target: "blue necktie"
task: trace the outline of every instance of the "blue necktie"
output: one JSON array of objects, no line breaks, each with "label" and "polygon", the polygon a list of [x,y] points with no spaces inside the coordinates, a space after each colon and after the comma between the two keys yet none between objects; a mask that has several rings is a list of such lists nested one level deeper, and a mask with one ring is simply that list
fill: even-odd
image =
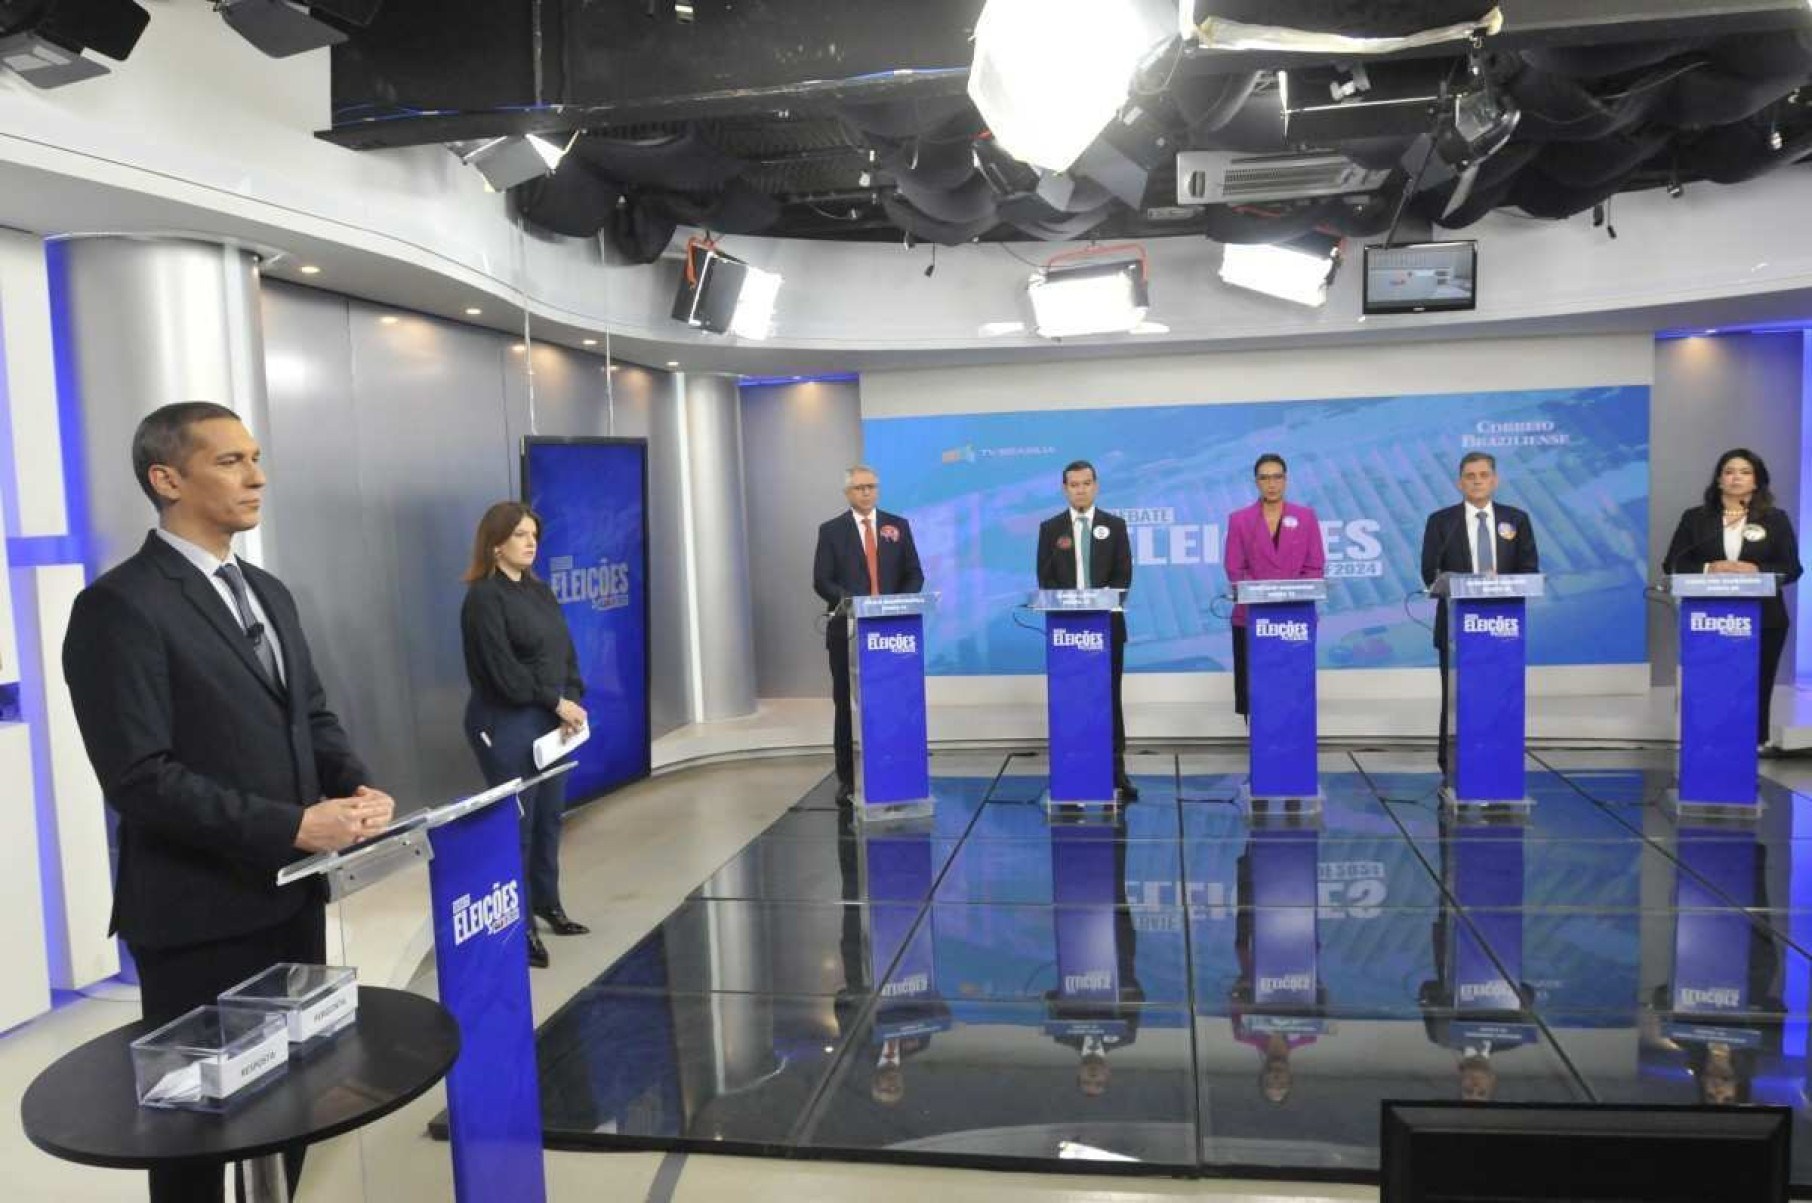
[{"label": "blue necktie", "polygon": [[1481,510],[1476,517],[1475,546],[1476,571],[1485,574],[1495,574],[1495,566],[1492,540],[1485,513]]}]

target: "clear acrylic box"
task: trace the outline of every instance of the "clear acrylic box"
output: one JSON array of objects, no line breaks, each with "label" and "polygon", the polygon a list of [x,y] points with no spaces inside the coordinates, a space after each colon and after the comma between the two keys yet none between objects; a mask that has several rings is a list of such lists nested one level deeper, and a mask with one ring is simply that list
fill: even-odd
[{"label": "clear acrylic box", "polygon": [[223,1111],[279,1078],[288,1067],[289,1045],[282,1017],[275,1013],[205,1006],[193,1010],[131,1043],[131,1051],[140,1106],[215,1112]]},{"label": "clear acrylic box", "polygon": [[355,1023],[357,1008],[356,970],[348,967],[279,963],[218,996],[220,1007],[279,1016],[285,1023],[291,1056],[306,1056]]}]

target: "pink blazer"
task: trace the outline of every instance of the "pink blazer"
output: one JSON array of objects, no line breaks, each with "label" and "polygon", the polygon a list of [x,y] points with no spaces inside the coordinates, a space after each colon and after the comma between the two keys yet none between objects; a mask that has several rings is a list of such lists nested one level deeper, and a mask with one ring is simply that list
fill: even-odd
[{"label": "pink blazer", "polygon": [[[1223,563],[1229,584],[1247,580],[1310,579],[1324,577],[1325,551],[1318,519],[1311,508],[1285,501],[1277,544],[1273,543],[1264,520],[1262,501],[1236,511],[1228,517]],[[1247,622],[1246,606],[1235,606],[1233,624],[1243,626]]]}]

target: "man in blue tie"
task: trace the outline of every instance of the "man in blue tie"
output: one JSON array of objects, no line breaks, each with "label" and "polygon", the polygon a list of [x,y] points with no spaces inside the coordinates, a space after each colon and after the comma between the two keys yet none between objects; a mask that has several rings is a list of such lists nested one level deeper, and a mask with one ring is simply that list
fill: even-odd
[{"label": "man in blue tie", "polygon": [[[1461,504],[1436,511],[1428,517],[1422,545],[1421,570],[1425,586],[1429,587],[1441,573],[1521,574],[1539,572],[1539,558],[1531,521],[1526,511],[1494,501],[1498,480],[1494,456],[1475,450],[1461,458],[1457,484],[1464,499]],[[1447,603],[1442,599],[1437,608],[1434,638],[1441,670],[1441,707],[1437,741],[1437,760],[1444,772],[1447,768],[1447,735],[1450,700],[1448,622]]]}]

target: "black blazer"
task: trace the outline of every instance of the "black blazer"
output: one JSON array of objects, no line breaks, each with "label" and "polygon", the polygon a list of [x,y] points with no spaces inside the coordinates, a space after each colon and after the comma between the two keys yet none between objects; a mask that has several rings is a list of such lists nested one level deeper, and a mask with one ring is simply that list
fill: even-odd
[{"label": "black blazer", "polygon": [[[1090,554],[1090,581],[1084,586],[1078,584],[1073,539],[1072,511],[1068,507],[1040,524],[1036,555],[1036,578],[1040,589],[1111,588],[1131,590],[1134,564],[1127,525],[1122,517],[1098,508],[1095,512],[1094,528],[1107,530],[1107,537],[1096,539]],[[1127,635],[1124,612],[1114,612],[1112,627],[1116,643],[1125,643]]]},{"label": "black blazer", "polygon": [[[1421,554],[1421,573],[1425,586],[1431,586],[1440,573],[1470,573],[1472,569],[1470,542],[1471,532],[1466,530],[1465,503],[1433,512],[1426,521]],[[1495,535],[1495,559],[1499,574],[1530,574],[1539,572],[1539,554],[1531,522],[1526,512],[1494,500],[1492,504],[1497,528]],[[1434,641],[1436,648],[1445,648],[1447,636],[1447,604],[1443,598],[1436,614]],[[1508,538],[1503,531],[1507,524],[1513,533]]]},{"label": "black blazer", "polygon": [[280,692],[265,676],[248,638],[214,586],[154,532],[139,552],[93,582],[76,598],[63,646],[63,667],[84,743],[108,803],[119,813],[119,857],[110,931],[143,948],[166,948],[213,941],[275,925],[298,913],[317,886],[276,887],[274,873],[303,854],[293,848],[303,809],[326,796],[345,796],[370,780],[335,716],[328,710],[292,596],[275,577],[243,561],[241,568],[281,641],[287,689]]},{"label": "black blazer", "polygon": [[[1663,574],[1689,574],[1701,572],[1706,563],[1725,559],[1721,511],[1700,505],[1687,510],[1681,515],[1662,565]],[[1771,508],[1751,517],[1748,524],[1762,529],[1763,537],[1757,540],[1744,539],[1738,559],[1756,565],[1760,572],[1776,574],[1781,588],[1796,582],[1802,574],[1795,533],[1788,515],[1779,508]],[[1777,592],[1776,596],[1762,601],[1761,612],[1763,629],[1785,629],[1790,623],[1784,598]]]},{"label": "black blazer", "polygon": [[[813,589],[831,610],[847,597],[868,595],[870,584],[861,533],[849,510],[823,523],[819,528],[813,566]],[[880,592],[884,594],[917,593],[923,589],[924,578],[909,522],[905,518],[878,509],[874,510]],[[847,638],[842,619],[834,619],[827,630],[827,645],[837,647]]]}]

